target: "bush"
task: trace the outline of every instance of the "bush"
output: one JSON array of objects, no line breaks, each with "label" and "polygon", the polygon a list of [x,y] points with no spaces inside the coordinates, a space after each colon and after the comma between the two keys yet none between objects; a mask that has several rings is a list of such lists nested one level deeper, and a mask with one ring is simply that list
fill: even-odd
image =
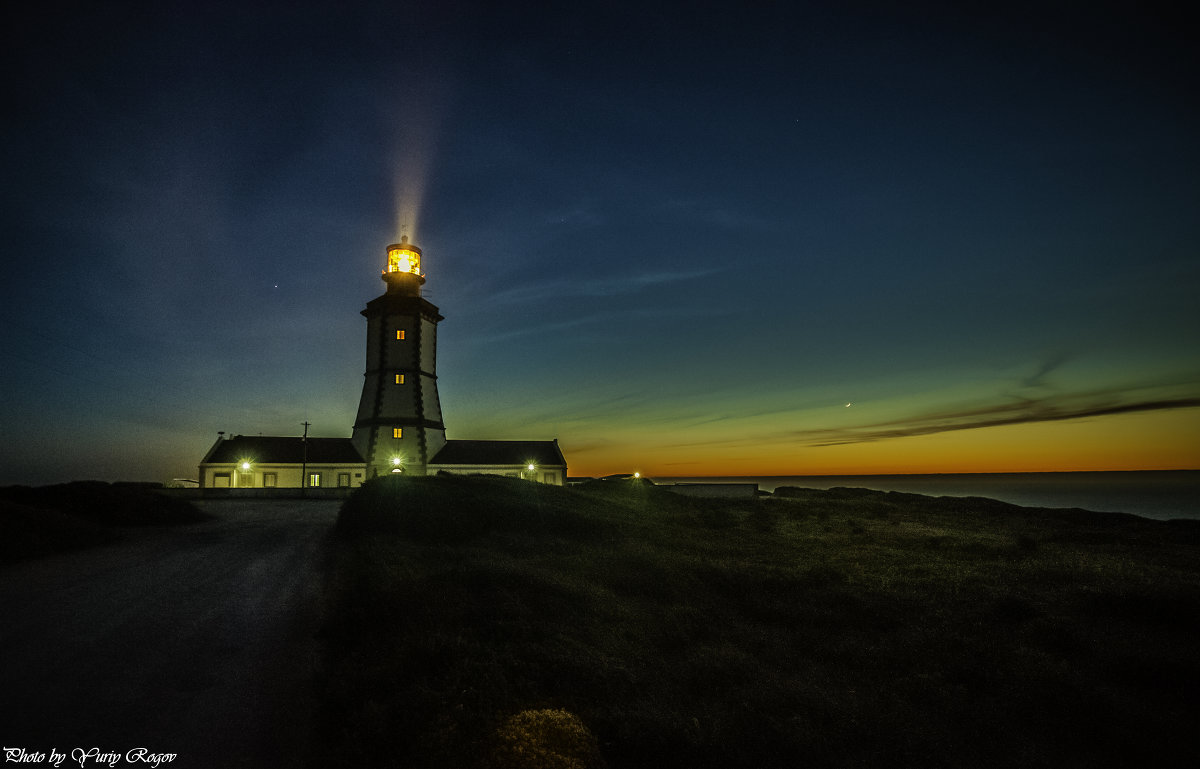
[{"label": "bush", "polygon": [[117,538],[117,528],[130,526],[182,524],[203,520],[207,517],[189,501],[158,493],[156,486],[145,484],[110,484],[94,480],[42,487],[15,486],[0,488],[0,558],[11,559],[30,557],[109,542]]},{"label": "bush", "polygon": [[52,509],[38,508],[0,499],[0,559],[11,560],[78,548],[110,541],[113,535],[102,527]]},{"label": "bush", "polygon": [[124,483],[111,484],[99,481],[77,481],[69,483],[36,488],[16,486],[0,489],[0,498],[37,508],[57,510],[80,519],[108,526],[157,525],[196,522],[208,518],[189,501],[160,493],[159,488],[153,485]]},{"label": "bush", "polygon": [[489,476],[449,476],[417,477],[389,476],[370,480],[354,491],[339,511],[337,530],[341,535],[378,534],[395,534],[414,541],[449,544],[468,542],[489,534],[498,533],[559,537],[577,540],[593,540],[611,532],[612,527],[560,504],[562,495],[570,495],[565,489],[513,478]]},{"label": "bush", "polygon": [[492,769],[599,769],[605,766],[599,752],[596,739],[579,718],[564,709],[524,710],[506,720],[496,731],[490,757]]}]

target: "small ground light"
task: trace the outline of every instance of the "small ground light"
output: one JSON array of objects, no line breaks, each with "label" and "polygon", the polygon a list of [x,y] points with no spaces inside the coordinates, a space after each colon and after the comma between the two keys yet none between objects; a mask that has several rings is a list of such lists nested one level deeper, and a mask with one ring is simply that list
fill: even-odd
[{"label": "small ground light", "polygon": [[635,479],[639,479],[640,477],[640,472],[634,472],[633,474],[633,478]]}]

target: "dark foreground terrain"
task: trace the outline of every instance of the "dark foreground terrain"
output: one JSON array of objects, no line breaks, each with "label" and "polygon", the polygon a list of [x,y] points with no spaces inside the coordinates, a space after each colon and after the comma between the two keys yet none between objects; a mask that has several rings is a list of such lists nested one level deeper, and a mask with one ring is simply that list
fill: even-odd
[{"label": "dark foreground terrain", "polygon": [[942,499],[850,489],[779,491],[772,499],[692,500],[634,481],[565,489],[496,478],[424,478],[371,483],[347,502],[274,500],[204,502],[194,507],[96,483],[0,495],[8,564],[0,564],[0,735],[4,747],[175,754],[174,767],[559,767],[1196,766],[1200,755],[1193,733],[1200,714],[1200,525],[1076,511],[1026,509],[982,499]]},{"label": "dark foreground terrain", "polygon": [[611,482],[571,490],[489,478],[421,478],[374,481],[349,500],[339,515],[324,667],[319,680],[321,729],[313,766],[434,767],[995,767],[1196,766],[1200,755],[1194,731],[1200,715],[1200,525],[1076,511],[1033,510],[980,499],[951,499],[847,489],[778,491],[775,498],[739,501],[689,499],[641,483]]},{"label": "dark foreground terrain", "polygon": [[[70,551],[0,564],[0,738],[4,747],[68,754],[64,767],[80,765],[69,754],[75,749],[119,753],[124,767],[126,752],[143,746],[152,754],[176,754],[171,767],[288,767],[305,765],[314,706],[312,684],[318,647],[315,641],[327,544],[339,502],[282,500],[201,502],[194,508],[177,500],[151,500],[100,484],[45,492],[26,490],[27,498],[10,504],[7,529],[24,533],[25,554],[69,547]],[[39,509],[48,519],[30,527],[29,518]],[[46,495],[57,498],[57,507],[46,506]],[[86,766],[113,765],[92,760]]]}]

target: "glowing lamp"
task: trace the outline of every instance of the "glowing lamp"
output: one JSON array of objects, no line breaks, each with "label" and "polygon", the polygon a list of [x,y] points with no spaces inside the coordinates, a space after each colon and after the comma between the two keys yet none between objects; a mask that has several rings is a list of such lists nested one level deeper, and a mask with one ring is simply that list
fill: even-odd
[{"label": "glowing lamp", "polygon": [[527,465],[527,470],[530,471],[534,471],[537,467],[533,464],[531,463]]},{"label": "glowing lamp", "polygon": [[390,460],[393,466],[400,466],[402,461],[400,457],[394,457]]},{"label": "glowing lamp", "polygon": [[421,277],[421,250],[408,242],[407,236],[402,236],[400,243],[389,245],[387,249],[387,265],[384,273],[410,273]]},{"label": "glowing lamp", "polygon": [[251,463],[248,461],[243,461],[240,466],[241,470],[245,471],[249,471],[251,468]]},{"label": "glowing lamp", "polygon": [[634,472],[633,474],[633,478],[635,479],[639,479],[640,477],[640,472]]}]

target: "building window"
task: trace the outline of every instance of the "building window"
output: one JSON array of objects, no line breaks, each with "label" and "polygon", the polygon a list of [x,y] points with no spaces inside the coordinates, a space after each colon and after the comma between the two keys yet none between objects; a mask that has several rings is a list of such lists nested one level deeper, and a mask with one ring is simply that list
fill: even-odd
[{"label": "building window", "polygon": [[395,384],[399,385],[403,385],[405,382],[405,374],[395,374]]},{"label": "building window", "polygon": [[231,474],[226,472],[227,473],[214,473],[213,478],[213,486],[220,488],[229,488],[231,485]]},{"label": "building window", "polygon": [[403,438],[403,431],[401,427],[393,428],[393,438],[398,439]]},{"label": "building window", "polygon": [[239,470],[238,474],[238,486],[244,488],[252,488],[254,485],[254,475],[252,471],[245,471]]},{"label": "building window", "polygon": [[313,472],[308,474],[308,487],[320,487],[321,483],[321,474],[317,472]]},{"label": "building window", "polygon": [[401,329],[396,329],[396,340],[405,340],[405,330]]},{"label": "building window", "polygon": [[263,487],[277,487],[277,474],[273,472],[263,472]]},{"label": "building window", "polygon": [[338,487],[350,487],[350,473],[339,473],[337,483]]}]

